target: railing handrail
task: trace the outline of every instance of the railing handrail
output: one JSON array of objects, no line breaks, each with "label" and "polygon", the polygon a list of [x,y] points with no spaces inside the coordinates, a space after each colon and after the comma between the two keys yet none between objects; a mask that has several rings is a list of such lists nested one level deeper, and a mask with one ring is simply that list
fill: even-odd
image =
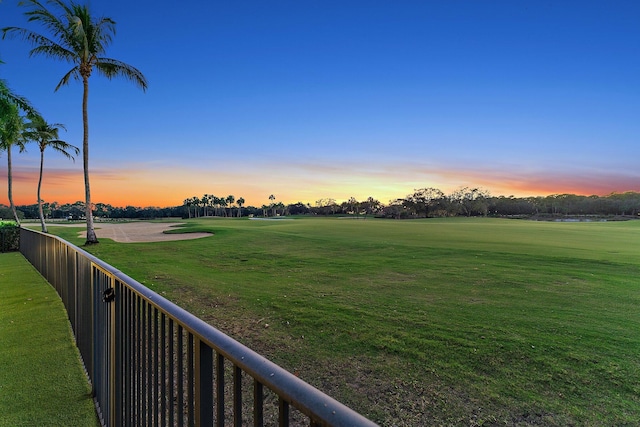
[{"label": "railing handrail", "polygon": [[333,426],[377,426],[373,422],[297,377],[184,309],[148,288],[126,274],[93,255],[59,237],[23,228],[22,230],[41,235],[56,240],[111,274],[157,309],[179,322],[183,327],[226,359],[275,393],[311,419],[314,424]]}]

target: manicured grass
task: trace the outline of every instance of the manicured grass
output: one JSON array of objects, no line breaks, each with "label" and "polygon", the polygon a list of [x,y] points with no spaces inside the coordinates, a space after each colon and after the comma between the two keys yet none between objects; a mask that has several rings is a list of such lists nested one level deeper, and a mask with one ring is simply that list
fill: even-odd
[{"label": "manicured grass", "polygon": [[97,426],[98,424],[88,382],[82,368],[62,303],[54,290],[23,257],[19,252],[0,254],[0,426]]},{"label": "manicured grass", "polygon": [[[634,425],[640,417],[640,291],[640,222],[598,223],[555,223],[489,219],[441,219],[406,221],[303,218],[292,220],[203,219],[187,221],[186,231],[210,231],[214,236],[199,240],[142,244],[117,244],[104,239],[88,250],[295,373],[307,381],[383,425]],[[58,230],[69,240],[82,245],[74,230]]]}]

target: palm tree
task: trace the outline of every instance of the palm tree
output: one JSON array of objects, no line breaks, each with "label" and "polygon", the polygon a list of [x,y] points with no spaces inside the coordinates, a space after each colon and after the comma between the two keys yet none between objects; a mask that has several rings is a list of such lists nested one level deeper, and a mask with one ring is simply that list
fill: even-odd
[{"label": "palm tree", "polygon": [[233,217],[233,213],[232,208],[233,210],[233,204],[235,201],[235,197],[232,195],[228,195],[226,199],[226,201],[229,207],[229,216],[232,217]]},{"label": "palm tree", "polygon": [[218,203],[220,207],[222,212],[222,216],[226,217],[226,211],[227,203],[227,199],[226,199],[222,197],[218,199]]},{"label": "palm tree", "polygon": [[191,198],[188,198],[183,201],[183,206],[187,207],[188,214],[188,218],[191,218],[191,214],[190,207],[192,205],[192,201]]},{"label": "palm tree", "polygon": [[238,217],[241,217],[242,215],[242,208],[245,202],[245,200],[243,197],[239,197],[237,201],[236,202],[239,208],[238,211]]},{"label": "palm tree", "polygon": [[200,216],[199,212],[200,212],[201,201],[199,197],[198,196],[194,196],[193,198],[192,196],[192,202],[194,206],[194,217],[198,218]]},{"label": "palm tree", "polygon": [[126,78],[144,90],[148,87],[146,79],[139,70],[121,61],[103,56],[115,33],[115,21],[106,17],[95,18],[90,13],[88,5],[80,5],[72,2],[68,6],[60,0],[48,0],[56,9],[57,15],[42,5],[39,0],[24,0],[18,4],[32,8],[26,13],[29,22],[34,21],[39,22],[53,35],[53,39],[28,29],[17,27],[3,27],[3,37],[9,34],[26,40],[34,46],[30,53],[32,55],[42,55],[72,63],[74,67],[64,75],[54,90],[68,84],[70,79],[81,80],[83,84],[83,100],[82,104],[83,122],[83,162],[85,189],[85,203],[87,227],[86,244],[98,243],[93,224],[89,177],[89,148],[88,103],[89,79],[94,69],[109,79],[119,76]]},{"label": "palm tree", "polygon": [[[12,212],[17,223],[20,224],[15,206],[13,202],[12,191],[12,172],[11,147],[15,144],[19,145],[20,151],[24,151],[24,142],[21,136],[23,121],[19,114],[20,110],[33,114],[38,114],[26,98],[16,94],[12,91],[4,80],[0,79],[0,150],[6,149],[8,161],[8,195]],[[0,60],[0,64],[4,63]]]},{"label": "palm tree", "polygon": [[271,207],[273,211],[273,216],[276,216],[275,207],[275,197],[272,193],[269,197],[269,199],[271,202]]},{"label": "palm tree", "polygon": [[215,212],[215,216],[219,216],[219,211],[221,204],[221,198],[214,195],[215,196],[212,196]]},{"label": "palm tree", "polygon": [[20,152],[24,151],[24,145],[25,141],[22,134],[24,126],[24,118],[20,116],[19,107],[15,104],[6,100],[0,100],[0,150],[7,150],[8,177],[7,181],[8,185],[8,197],[13,215],[17,224],[20,225],[20,221],[18,217],[15,205],[13,201],[12,180],[12,163],[11,150],[14,145],[19,146]]},{"label": "palm tree", "polygon": [[205,193],[202,198],[201,201],[203,202],[204,206],[204,216],[207,217],[209,212],[208,213],[208,209],[211,205],[211,195]]},{"label": "palm tree", "polygon": [[65,126],[59,123],[49,124],[39,115],[32,115],[28,118],[32,120],[26,124],[26,128],[24,135],[27,140],[35,141],[38,144],[40,152],[40,161],[39,178],[37,191],[38,209],[42,228],[42,232],[47,233],[47,227],[46,227],[41,196],[41,189],[43,173],[44,153],[45,149],[49,147],[70,159],[76,160],[70,152],[76,153],[74,155],[79,155],[79,148],[59,139],[58,133],[60,128],[66,130]]}]

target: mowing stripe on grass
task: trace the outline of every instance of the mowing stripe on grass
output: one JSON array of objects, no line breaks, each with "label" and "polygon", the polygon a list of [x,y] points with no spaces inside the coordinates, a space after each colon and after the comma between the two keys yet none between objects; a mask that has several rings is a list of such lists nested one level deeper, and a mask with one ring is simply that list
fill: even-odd
[{"label": "mowing stripe on grass", "polygon": [[92,426],[99,425],[96,418],[90,387],[84,374],[63,305],[55,291],[18,252],[0,254],[0,426]]}]

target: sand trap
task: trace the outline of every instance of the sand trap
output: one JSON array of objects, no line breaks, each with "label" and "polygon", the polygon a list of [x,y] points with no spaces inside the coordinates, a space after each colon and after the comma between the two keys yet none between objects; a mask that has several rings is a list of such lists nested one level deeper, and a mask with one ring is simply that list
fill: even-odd
[{"label": "sand trap", "polygon": [[[183,223],[162,223],[140,222],[118,223],[95,223],[94,225],[98,239],[105,238],[111,239],[117,242],[124,243],[151,242],[189,240],[211,236],[213,234],[207,233],[194,233],[166,234],[163,232]],[[82,227],[84,224],[67,224],[49,223],[48,226],[65,226]],[[78,237],[82,238],[86,238],[86,225],[84,230],[78,233]]]}]

